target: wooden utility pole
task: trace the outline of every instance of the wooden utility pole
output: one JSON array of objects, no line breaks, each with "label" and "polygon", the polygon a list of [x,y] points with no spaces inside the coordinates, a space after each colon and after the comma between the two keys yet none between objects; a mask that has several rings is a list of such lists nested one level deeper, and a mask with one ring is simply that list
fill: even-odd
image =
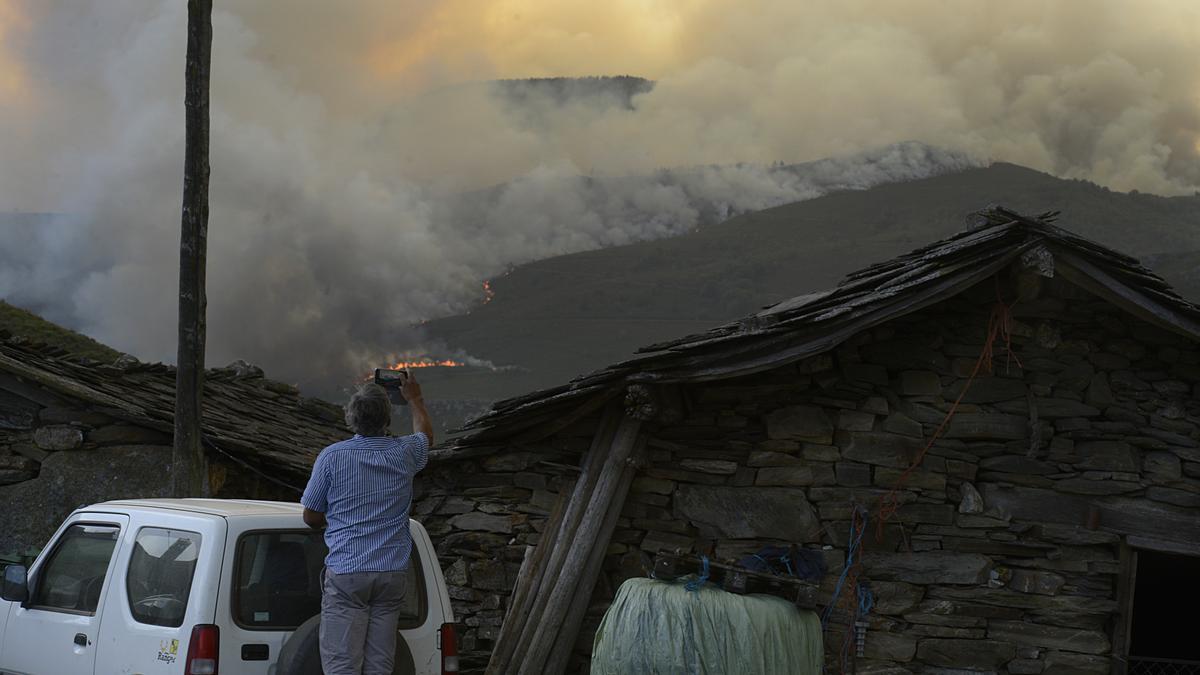
[{"label": "wooden utility pole", "polygon": [[204,379],[206,292],[206,250],[208,215],[209,157],[209,83],[212,35],[212,0],[188,0],[188,16],[185,81],[185,156],[180,252],[177,372],[172,473],[172,492],[174,497],[199,497],[207,494],[207,478],[201,430],[202,394]]}]

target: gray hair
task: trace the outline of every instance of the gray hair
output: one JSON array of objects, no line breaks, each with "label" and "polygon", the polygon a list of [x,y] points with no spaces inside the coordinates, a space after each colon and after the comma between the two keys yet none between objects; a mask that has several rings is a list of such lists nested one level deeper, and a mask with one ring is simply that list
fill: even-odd
[{"label": "gray hair", "polygon": [[386,434],[391,420],[392,405],[386,390],[380,385],[373,383],[367,383],[360,386],[351,397],[345,408],[345,422],[357,434],[364,436],[381,436]]}]

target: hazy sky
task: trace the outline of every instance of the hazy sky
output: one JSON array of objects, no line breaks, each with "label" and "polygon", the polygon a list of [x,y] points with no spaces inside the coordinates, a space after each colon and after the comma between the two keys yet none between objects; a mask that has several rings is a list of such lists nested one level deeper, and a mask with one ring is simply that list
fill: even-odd
[{"label": "hazy sky", "polygon": [[[316,354],[334,370],[406,347],[406,325],[475,303],[481,279],[528,259],[684,231],[694,219],[696,195],[739,209],[813,195],[811,186],[784,185],[755,167],[709,170],[684,189],[631,180],[607,203],[598,205],[572,182],[577,175],[648,175],[663,167],[807,161],[916,139],[980,161],[1005,160],[1119,189],[1189,195],[1200,186],[1200,5],[1193,1],[781,1],[369,0],[216,0],[214,18],[210,355],[220,363],[240,356],[291,374],[293,360]],[[184,0],[0,0],[0,210],[41,210],[69,214],[67,222],[36,232],[0,232],[0,294],[146,358],[170,358],[174,350],[175,262],[181,190]],[[626,106],[529,100],[519,111],[479,82],[491,79],[614,74],[653,77],[658,85]],[[454,194],[514,181],[469,227],[442,219]],[[670,214],[665,222],[621,218],[629,209]],[[929,171],[902,158],[899,178]]]},{"label": "hazy sky", "polygon": [[[409,181],[435,177],[457,184],[495,182],[548,162],[565,161],[580,169],[618,173],[684,164],[814,159],[912,138],[1123,188],[1166,193],[1190,192],[1200,184],[1200,4],[1189,0],[810,2],[746,0],[615,0],[610,2],[502,0],[354,0],[216,0],[214,107],[243,125],[260,124],[278,138],[307,123],[339,134],[335,141],[390,158],[362,157],[364,165],[403,172]],[[57,157],[111,143],[148,101],[179,107],[184,0],[0,0],[0,100],[5,136],[3,203],[32,200],[73,170],[68,166],[33,166],[14,172],[8,164],[13,152]],[[494,107],[453,86],[486,79],[628,73],[660,80],[658,88],[638,102],[638,115],[567,114],[534,131],[498,121]]]}]

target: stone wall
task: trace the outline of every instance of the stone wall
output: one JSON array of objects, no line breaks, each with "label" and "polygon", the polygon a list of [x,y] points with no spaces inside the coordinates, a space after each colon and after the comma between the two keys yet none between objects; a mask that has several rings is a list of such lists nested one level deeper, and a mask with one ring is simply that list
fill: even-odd
[{"label": "stone wall", "polygon": [[[1200,449],[1197,346],[1134,318],[1056,279],[1038,297],[1015,305],[1010,353],[997,341],[993,373],[976,377],[942,436],[897,494],[901,507],[877,539],[874,521],[865,540],[864,576],[877,596],[859,672],[1105,673],[1109,671],[1122,534],[1200,541]],[[635,482],[616,533],[579,644],[582,663],[598,618],[621,580],[644,573],[654,551],[679,547],[706,551],[714,539],[718,558],[736,558],[770,543],[797,543],[822,552],[831,572],[822,585],[827,598],[844,561],[853,507],[863,504],[875,518],[878,504],[944,419],[978,363],[995,295],[992,283],[855,337],[836,351],[758,376],[687,388],[687,417],[676,425],[647,427],[651,464]],[[574,476],[596,420],[587,420],[541,443],[480,458],[437,464],[420,478],[416,513],[435,538],[463,631],[464,666],[485,664],[526,545],[535,542],[558,491]]]},{"label": "stone wall", "polygon": [[[170,497],[172,446],[170,433],[123,421],[0,372],[0,515],[0,555],[22,554],[42,546],[71,511],[81,506],[112,499]],[[215,454],[210,461],[210,483],[215,496],[235,498],[277,498],[296,501],[296,494],[266,481]]]},{"label": "stone wall", "polygon": [[537,543],[546,520],[561,492],[569,492],[578,471],[579,459],[590,443],[591,424],[582,425],[530,450],[521,449],[490,455],[480,459],[434,463],[417,476],[412,517],[423,523],[435,543],[460,627],[460,646],[464,673],[484,667],[503,618],[504,604],[514,584],[527,546]]}]

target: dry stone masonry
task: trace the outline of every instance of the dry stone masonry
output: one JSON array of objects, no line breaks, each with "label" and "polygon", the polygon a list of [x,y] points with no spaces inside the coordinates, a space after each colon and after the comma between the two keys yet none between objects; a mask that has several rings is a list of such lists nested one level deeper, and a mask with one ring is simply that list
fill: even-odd
[{"label": "dry stone masonry", "polygon": [[[715,543],[716,557],[733,560],[770,544],[796,543],[822,553],[828,566],[821,602],[827,602],[845,559],[852,511],[858,504],[870,510],[862,578],[876,594],[859,673],[1109,673],[1116,620],[1122,535],[1200,542],[1200,403],[1200,351],[1195,343],[1139,320],[1059,279],[1049,279],[1038,299],[1023,300],[1012,307],[1011,351],[998,339],[991,371],[974,378],[996,294],[990,281],[960,295],[852,337],[832,352],[749,377],[684,387],[684,416],[674,424],[647,424],[649,464],[631,486],[577,648],[581,665],[599,617],[622,580],[647,573],[652,555],[660,550],[706,551]],[[415,512],[436,539],[463,632],[464,666],[484,666],[527,546],[537,544],[548,514],[575,475],[597,420],[594,414],[540,442],[437,463],[421,478]],[[918,456],[961,394],[961,402],[942,435],[896,493],[900,509],[876,537],[878,503]],[[842,627],[833,625],[826,645],[840,645]]]},{"label": "dry stone masonry", "polygon": [[[110,365],[75,358],[59,349],[11,337],[0,331],[0,513],[9,514],[0,530],[0,557],[13,558],[41,546],[70,512],[79,506],[118,498],[166,497],[170,489],[174,370],[161,364],[143,364],[127,356]],[[207,376],[204,427],[213,496],[297,500],[313,459],[324,445],[347,436],[337,406],[300,396],[294,387],[264,378],[261,370],[240,361],[228,367],[210,370]]]}]

